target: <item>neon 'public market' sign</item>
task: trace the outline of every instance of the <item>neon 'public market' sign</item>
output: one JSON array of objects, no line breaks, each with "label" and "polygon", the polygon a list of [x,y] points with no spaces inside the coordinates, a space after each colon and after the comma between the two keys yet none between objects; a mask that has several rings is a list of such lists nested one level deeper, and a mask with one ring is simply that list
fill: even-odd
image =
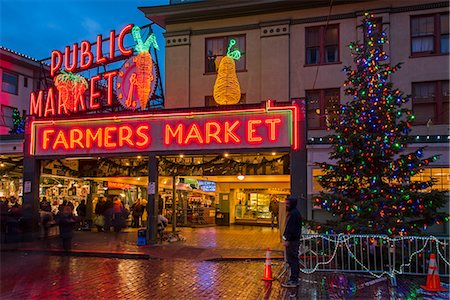
[{"label": "neon 'public market' sign", "polygon": [[[66,46],[65,51],[53,50],[51,54],[50,77],[54,78],[57,89],[50,87],[46,90],[33,91],[30,95],[30,114],[39,117],[53,117],[59,115],[67,115],[71,113],[83,112],[98,109],[104,106],[111,106],[113,101],[114,80],[120,73],[115,70],[96,75],[87,80],[80,75],[74,73],[89,69],[94,65],[105,65],[116,61],[116,47],[121,58],[126,58],[133,55],[133,49],[124,47],[124,40],[126,36],[132,33],[134,39],[138,41],[138,47],[143,47],[140,32],[140,28],[131,24],[127,24],[120,32],[117,37],[114,29],[110,32],[108,46],[104,48],[102,35],[97,35],[95,50],[89,41],[83,41],[79,44],[75,43],[71,46]],[[106,86],[107,102],[102,104],[99,100],[101,96],[101,91],[96,89],[96,83],[101,80],[105,80]],[[147,50],[150,43],[157,48],[155,37],[152,33],[146,41]],[[61,88],[58,87],[58,76],[62,78],[59,82],[68,86]],[[85,101],[84,92],[89,92],[88,101]],[[67,97],[71,98],[70,105],[68,104]]]}]

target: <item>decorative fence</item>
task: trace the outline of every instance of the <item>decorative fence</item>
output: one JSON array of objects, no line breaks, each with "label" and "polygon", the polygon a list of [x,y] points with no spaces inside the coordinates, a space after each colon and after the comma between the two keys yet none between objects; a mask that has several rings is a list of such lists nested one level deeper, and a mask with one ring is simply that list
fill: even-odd
[{"label": "decorative fence", "polygon": [[319,271],[361,272],[370,274],[378,278],[387,275],[392,278],[399,274],[422,275],[427,275],[430,255],[435,254],[440,276],[450,276],[450,237],[437,237],[407,236],[391,238],[385,235],[331,235],[305,234],[300,242],[300,263],[301,271],[305,273],[311,273]]}]

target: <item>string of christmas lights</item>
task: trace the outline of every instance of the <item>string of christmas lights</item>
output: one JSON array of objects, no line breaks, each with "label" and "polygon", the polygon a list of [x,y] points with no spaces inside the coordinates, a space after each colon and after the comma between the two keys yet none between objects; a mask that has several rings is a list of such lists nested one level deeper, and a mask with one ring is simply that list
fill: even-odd
[{"label": "string of christmas lights", "polygon": [[[311,268],[300,268],[301,271],[306,274],[311,274],[315,272],[322,266],[330,264],[336,257],[338,249],[345,247],[348,251],[348,257],[354,260],[361,268],[374,277],[379,278],[386,275],[392,278],[397,275],[404,274],[404,269],[411,266],[412,261],[419,253],[424,253],[428,245],[428,243],[433,242],[435,243],[436,252],[445,264],[450,268],[450,263],[442,253],[439,246],[444,247],[449,247],[449,241],[447,240],[442,241],[433,236],[426,237],[420,236],[403,236],[391,238],[386,235],[347,235],[343,234],[335,235],[309,234],[303,236],[300,242],[300,251],[301,255],[305,255],[305,253],[310,253],[314,255],[317,263]],[[372,240],[382,239],[382,243],[388,245],[387,249],[393,249],[389,247],[397,242],[417,240],[423,241],[423,246],[410,254],[406,262],[399,265],[398,269],[395,268],[395,264],[393,264],[389,267],[389,271],[383,271],[379,274],[374,272],[360,260],[358,259],[356,254],[352,250],[350,241],[356,242],[358,238],[364,238]],[[316,239],[321,239],[334,244],[334,248],[331,257],[325,261],[321,262],[319,260],[319,255],[310,249],[302,252],[305,242]]]}]

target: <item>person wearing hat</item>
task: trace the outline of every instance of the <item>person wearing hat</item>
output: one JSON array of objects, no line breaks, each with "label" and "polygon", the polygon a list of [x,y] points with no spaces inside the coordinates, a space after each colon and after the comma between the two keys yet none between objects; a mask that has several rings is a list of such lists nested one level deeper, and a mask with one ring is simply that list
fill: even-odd
[{"label": "person wearing hat", "polygon": [[297,207],[297,197],[289,196],[286,201],[287,207],[287,217],[285,229],[283,235],[283,239],[286,251],[286,260],[289,265],[290,269],[290,276],[289,280],[281,285],[286,288],[298,286],[299,274],[299,247],[301,235],[301,231],[302,221],[300,213]]}]

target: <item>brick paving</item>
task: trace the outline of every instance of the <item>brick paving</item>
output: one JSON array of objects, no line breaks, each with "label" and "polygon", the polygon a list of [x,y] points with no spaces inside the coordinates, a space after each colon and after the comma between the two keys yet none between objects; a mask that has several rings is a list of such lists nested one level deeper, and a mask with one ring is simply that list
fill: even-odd
[{"label": "brick paving", "polygon": [[[159,259],[141,260],[38,255],[29,255],[13,253],[1,253],[0,299],[171,299],[381,299],[448,299],[448,294],[437,297],[426,297],[420,294],[420,284],[424,284],[424,278],[400,278],[396,289],[392,288],[386,279],[365,287],[363,283],[370,283],[374,278],[362,275],[346,275],[335,273],[316,273],[309,275],[301,274],[301,286],[297,289],[283,289],[278,281],[267,283],[261,281],[263,266],[260,262],[250,261],[230,262],[232,261],[216,262],[189,260],[163,260]],[[273,265],[274,278],[280,271],[283,266],[279,263]]]},{"label": "brick paving", "polygon": [[[448,299],[449,293],[425,295],[419,286],[427,281],[425,277],[399,277],[397,288],[391,287],[388,280],[373,281],[373,277],[362,275],[317,272],[309,275],[301,273],[301,286],[297,289],[282,289],[278,280],[268,284],[260,280],[263,275],[265,250],[269,246],[272,250],[272,257],[282,258],[283,247],[279,238],[279,232],[270,228],[245,226],[180,228],[181,234],[187,239],[183,242],[167,243],[156,245],[136,246],[137,230],[125,230],[116,240],[113,233],[85,232],[75,232],[73,250],[85,253],[80,256],[60,256],[40,255],[45,250],[59,251],[60,247],[58,238],[38,242],[14,244],[2,244],[0,284],[0,299],[194,299]],[[275,259],[272,266],[274,278],[284,270],[282,260]],[[127,253],[146,254],[138,259],[128,259]],[[99,257],[84,257],[86,253],[97,252]],[[20,248],[31,248],[35,250],[12,251]],[[111,253],[122,259],[109,258]],[[440,279],[448,283],[448,278]],[[280,281],[286,280],[281,276]]]}]

